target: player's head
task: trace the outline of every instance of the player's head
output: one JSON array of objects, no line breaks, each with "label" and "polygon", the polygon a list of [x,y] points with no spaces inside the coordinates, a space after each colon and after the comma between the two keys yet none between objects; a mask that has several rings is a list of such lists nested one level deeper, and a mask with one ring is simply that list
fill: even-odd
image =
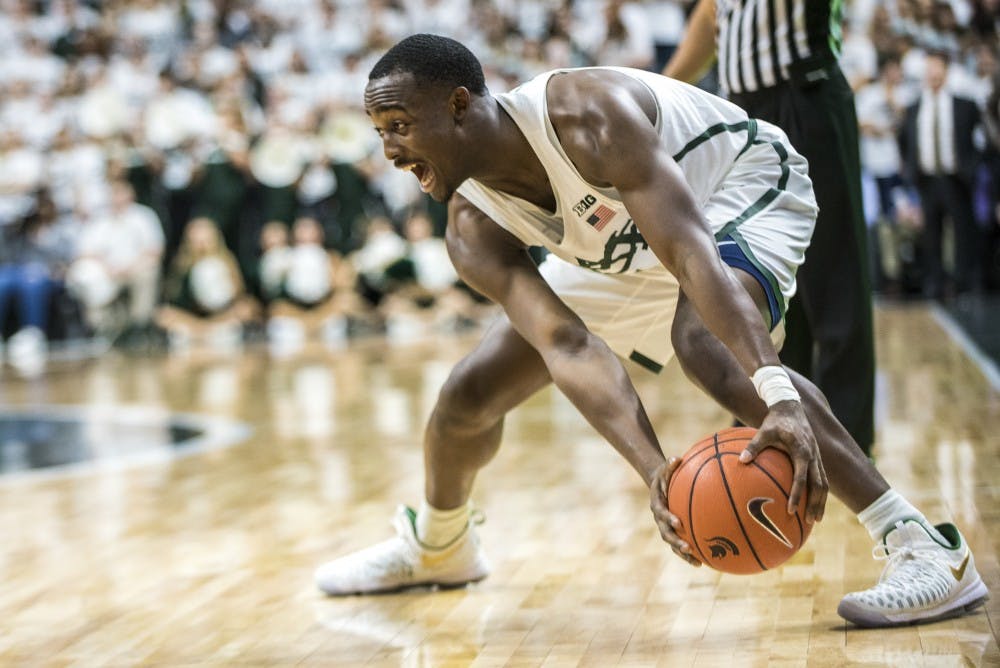
[{"label": "player's head", "polygon": [[420,85],[443,85],[450,89],[463,86],[473,94],[483,96],[486,92],[485,77],[480,63],[474,54],[458,41],[447,37],[429,34],[414,34],[400,41],[382,56],[369,73],[369,82],[394,74],[410,73]]},{"label": "player's head", "polygon": [[421,188],[439,201],[446,201],[467,176],[472,155],[462,149],[463,127],[475,99],[488,95],[481,64],[468,49],[455,40],[435,35],[418,34],[406,38],[391,48],[372,68],[365,92],[365,108],[382,140],[385,156],[399,168],[412,171],[421,183]]}]

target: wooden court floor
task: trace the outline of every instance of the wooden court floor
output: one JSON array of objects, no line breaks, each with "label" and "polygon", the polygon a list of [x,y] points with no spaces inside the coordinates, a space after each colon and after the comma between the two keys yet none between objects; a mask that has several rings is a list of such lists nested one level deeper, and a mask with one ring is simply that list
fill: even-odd
[{"label": "wooden court floor", "polygon": [[[648,512],[646,491],[636,476],[559,395],[546,389],[509,417],[503,450],[480,478],[475,499],[488,518],[480,533],[495,565],[491,577],[470,589],[334,599],[319,595],[310,581],[314,567],[330,558],[389,536],[394,506],[421,498],[421,425],[451,365],[474,344],[474,338],[447,338],[399,347],[369,341],[338,352],[316,347],[294,356],[273,357],[263,347],[231,355],[195,352],[180,358],[113,357],[51,365],[46,375],[30,382],[5,371],[0,381],[0,406],[70,406],[122,412],[151,407],[236,419],[253,428],[248,438],[230,447],[128,466],[105,462],[68,473],[16,474],[0,481],[0,666],[250,665],[385,666],[1000,666],[1000,397],[924,307],[898,307],[878,311],[879,464],[888,478],[934,520],[954,519],[964,531],[994,599],[974,615],[926,626],[880,631],[847,629],[834,611],[843,592],[868,586],[879,573],[866,533],[840,504],[832,499],[825,519],[793,561],[781,569],[746,578],[687,567],[661,544]],[[670,369],[640,386],[666,451],[677,452],[728,420]]]}]

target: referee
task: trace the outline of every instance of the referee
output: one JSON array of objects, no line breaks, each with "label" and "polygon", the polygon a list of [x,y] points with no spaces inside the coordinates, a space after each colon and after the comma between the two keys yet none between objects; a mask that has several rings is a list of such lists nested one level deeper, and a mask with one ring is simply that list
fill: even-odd
[{"label": "referee", "polygon": [[826,395],[835,414],[868,455],[874,438],[874,353],[870,280],[861,194],[858,133],[853,94],[837,63],[841,39],[842,0],[700,0],[691,15],[686,34],[663,74],[689,82],[696,82],[711,65],[717,50],[719,82],[729,98],[753,116],[775,123],[786,132],[793,146],[808,159],[810,173],[820,210],[812,242],[798,274],[798,296],[790,302],[786,320],[787,339],[780,355],[784,363],[812,379]]}]

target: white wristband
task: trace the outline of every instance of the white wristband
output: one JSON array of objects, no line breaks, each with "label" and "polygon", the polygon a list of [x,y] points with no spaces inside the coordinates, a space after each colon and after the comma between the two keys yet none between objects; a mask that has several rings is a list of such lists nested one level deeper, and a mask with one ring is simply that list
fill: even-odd
[{"label": "white wristband", "polygon": [[770,407],[779,402],[788,400],[801,401],[801,397],[793,385],[789,376],[782,366],[771,365],[759,368],[754,374],[751,379],[760,398]]}]

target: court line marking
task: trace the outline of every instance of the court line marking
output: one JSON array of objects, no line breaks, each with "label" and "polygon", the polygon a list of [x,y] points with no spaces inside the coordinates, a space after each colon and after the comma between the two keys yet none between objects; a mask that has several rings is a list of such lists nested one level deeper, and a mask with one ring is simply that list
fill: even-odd
[{"label": "court line marking", "polygon": [[28,482],[35,482],[97,474],[116,473],[137,467],[168,463],[193,455],[229,447],[246,440],[254,431],[248,424],[227,418],[192,413],[172,412],[162,407],[122,404],[75,404],[57,405],[35,404],[14,405],[0,407],[0,417],[46,417],[54,421],[111,422],[125,425],[179,427],[200,430],[203,434],[182,442],[179,446],[145,451],[103,459],[99,458],[67,464],[0,474],[0,486]]},{"label": "court line marking", "polygon": [[930,312],[935,320],[965,353],[979,369],[995,392],[1000,392],[1000,369],[994,361],[983,351],[946,310],[936,303],[930,305]]}]

